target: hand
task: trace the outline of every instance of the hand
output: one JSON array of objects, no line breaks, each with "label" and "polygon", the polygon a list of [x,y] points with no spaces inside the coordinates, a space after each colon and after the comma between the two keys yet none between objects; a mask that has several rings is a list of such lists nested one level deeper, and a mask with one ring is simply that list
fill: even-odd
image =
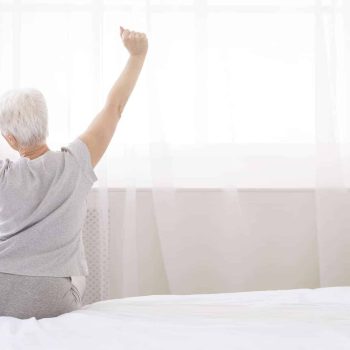
[{"label": "hand", "polygon": [[146,34],[144,33],[132,31],[127,30],[120,26],[120,35],[122,39],[124,45],[132,56],[142,56],[146,55],[148,48],[148,40]]}]

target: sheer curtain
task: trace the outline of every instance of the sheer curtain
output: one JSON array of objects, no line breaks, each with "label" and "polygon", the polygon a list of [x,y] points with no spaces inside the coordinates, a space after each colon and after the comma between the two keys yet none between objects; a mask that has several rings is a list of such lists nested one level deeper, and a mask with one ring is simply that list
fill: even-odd
[{"label": "sheer curtain", "polygon": [[350,217],[349,213],[350,205],[348,192],[349,182],[349,101],[349,68],[350,8],[348,2],[332,1],[326,13],[322,9],[322,1],[317,1],[315,8],[315,71],[316,87],[315,91],[316,139],[316,160],[317,164],[316,179],[316,194],[317,232],[319,255],[320,285],[325,286],[346,285],[350,284],[350,261],[349,257],[350,241]]},{"label": "sheer curtain", "polygon": [[[50,114],[50,147],[56,149],[78,136],[102,106],[108,90],[128,59],[119,39],[119,25],[146,32],[149,38],[149,51],[141,77],[118,126],[116,134],[103,160],[96,169],[99,180],[89,198],[89,213],[83,230],[90,272],[85,303],[108,298],[152,294],[239,291],[256,289],[264,261],[262,236],[251,228],[254,218],[248,216],[241,199],[243,189],[311,189],[314,194],[318,275],[316,279],[319,286],[346,285],[349,279],[349,218],[348,211],[349,140],[348,103],[349,77],[349,5],[346,1],[318,0],[87,0],[0,0],[0,91],[19,86],[36,86],[47,96]],[[1,157],[17,157],[1,141]]]}]

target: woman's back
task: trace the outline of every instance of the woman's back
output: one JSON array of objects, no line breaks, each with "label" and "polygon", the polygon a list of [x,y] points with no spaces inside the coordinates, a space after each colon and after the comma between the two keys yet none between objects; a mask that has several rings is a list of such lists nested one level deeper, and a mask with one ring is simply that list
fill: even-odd
[{"label": "woman's back", "polygon": [[15,162],[6,161],[0,162],[0,272],[24,275],[39,276],[65,277],[75,275],[87,275],[88,271],[82,242],[81,231],[86,212],[86,197],[96,179],[95,174],[91,165],[89,152],[86,146],[79,138],[59,152],[49,151],[39,157],[32,160],[24,157]]}]

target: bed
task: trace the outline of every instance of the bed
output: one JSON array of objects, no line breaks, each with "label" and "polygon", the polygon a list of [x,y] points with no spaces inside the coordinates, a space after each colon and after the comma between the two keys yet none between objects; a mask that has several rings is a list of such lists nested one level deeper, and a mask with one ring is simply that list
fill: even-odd
[{"label": "bed", "polygon": [[21,320],[10,317],[0,317],[0,350],[18,349],[43,349],[47,350],[60,349],[86,350],[90,349],[137,350],[141,349],[164,350],[210,349],[221,350],[261,349],[265,350],[282,349],[306,349],[329,350],[350,349],[350,287],[335,287],[331,288],[305,289],[236,293],[180,295],[156,295],[108,300],[86,305],[82,309],[54,318]]}]

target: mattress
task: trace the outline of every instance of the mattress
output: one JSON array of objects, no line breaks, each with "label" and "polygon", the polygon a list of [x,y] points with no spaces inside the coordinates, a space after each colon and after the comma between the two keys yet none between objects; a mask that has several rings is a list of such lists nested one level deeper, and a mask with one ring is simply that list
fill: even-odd
[{"label": "mattress", "polygon": [[38,320],[34,318],[23,320],[10,317],[0,317],[0,350],[17,349],[48,349],[101,350],[105,349],[122,350],[181,350],[209,349],[222,350],[258,349],[262,350],[287,349],[328,349],[333,350],[350,349],[350,287],[334,287],[333,288],[303,289],[237,293],[178,295],[156,295],[108,300],[86,305],[81,309],[58,317]]}]

